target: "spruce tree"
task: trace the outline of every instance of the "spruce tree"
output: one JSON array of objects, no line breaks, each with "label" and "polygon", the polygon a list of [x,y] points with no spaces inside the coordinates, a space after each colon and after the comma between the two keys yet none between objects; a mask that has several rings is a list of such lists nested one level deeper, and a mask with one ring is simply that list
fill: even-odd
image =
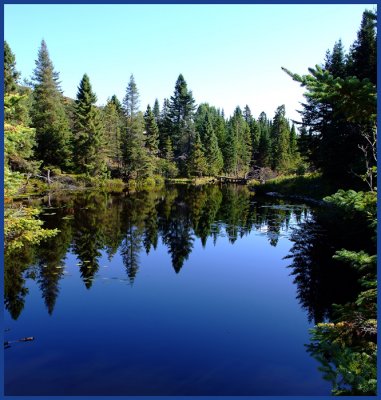
[{"label": "spruce tree", "polygon": [[271,122],[267,118],[267,116],[263,111],[258,118],[259,139],[258,158],[258,162],[259,166],[264,167],[270,167],[271,163],[271,141],[270,137],[271,127]]},{"label": "spruce tree", "polygon": [[285,117],[285,106],[283,105],[277,108],[273,121],[273,124],[271,132],[272,154],[272,168],[276,170],[283,170],[289,167],[290,157],[290,130],[287,121]]},{"label": "spruce tree", "polygon": [[346,65],[344,48],[341,39],[335,43],[331,54],[328,50],[325,65],[325,69],[329,71],[334,77],[345,77],[347,73],[346,69],[347,69]]},{"label": "spruce tree", "polygon": [[104,148],[104,130],[101,120],[99,111],[95,105],[97,99],[95,94],[92,90],[88,75],[85,73],[78,87],[77,97],[75,103],[75,137],[74,156],[77,170],[81,173],[84,173],[91,176],[104,175],[106,171]]},{"label": "spruce tree", "polygon": [[124,127],[124,121],[121,114],[121,105],[119,101],[115,95],[107,101],[106,105],[103,110],[103,119],[106,153],[107,151],[108,163],[110,169],[115,170],[119,174],[121,166],[122,159],[121,154],[121,134]]},{"label": "spruce tree", "polygon": [[166,155],[165,148],[167,141],[167,137],[168,139],[171,135],[172,127],[172,122],[170,116],[170,109],[169,100],[164,98],[162,110],[160,114],[159,125],[158,124],[159,130],[159,146],[160,154],[163,158]]},{"label": "spruce tree", "polygon": [[193,98],[192,92],[188,90],[186,81],[181,73],[176,81],[174,93],[170,100],[170,115],[172,124],[171,137],[173,143],[176,156],[189,154],[192,141],[193,141],[192,133],[194,132],[193,125],[193,118],[195,107],[195,101]]},{"label": "spruce tree", "polygon": [[163,155],[166,160],[172,162],[174,158],[174,156],[172,144],[171,140],[169,136],[167,136],[165,144],[163,150]]},{"label": "spruce tree", "polygon": [[4,41],[4,94],[10,94],[16,92],[17,88],[17,83],[20,75],[16,68],[16,61],[15,56],[11,50],[11,49],[6,41]]},{"label": "spruce tree", "polygon": [[252,149],[251,148],[251,142],[250,129],[244,118],[239,106],[235,110],[233,115],[229,121],[228,136],[226,142],[226,148],[225,152],[226,160],[225,166],[228,172],[238,176],[249,171],[250,166]]},{"label": "spruce tree", "polygon": [[200,137],[196,132],[195,139],[192,144],[191,151],[188,161],[187,165],[188,171],[189,176],[196,176],[200,177],[204,175],[207,171],[207,162],[205,158],[202,143]]},{"label": "spruce tree", "polygon": [[33,77],[33,84],[34,88],[31,114],[32,118],[32,125],[36,130],[37,152],[37,157],[43,161],[44,165],[54,165],[66,169],[70,166],[71,152],[71,145],[72,135],[69,129],[69,123],[63,103],[63,98],[59,83],[59,74],[54,69],[45,41],[43,39],[39,50]]},{"label": "spruce tree", "polygon": [[148,151],[148,154],[152,156],[157,156],[158,154],[159,136],[159,132],[158,127],[155,120],[155,117],[151,109],[150,105],[148,105],[146,112],[144,116],[145,124],[145,145]]},{"label": "spruce tree", "polygon": [[152,111],[154,115],[156,124],[159,126],[160,122],[160,107],[158,99],[156,97],[154,104],[153,110]]},{"label": "spruce tree", "polygon": [[377,19],[376,14],[368,10],[363,13],[360,29],[357,34],[357,38],[350,51],[348,67],[349,71],[349,75],[362,79],[367,78],[375,85],[377,84],[377,32],[376,34]]},{"label": "spruce tree", "polygon": [[152,160],[149,156],[145,147],[144,126],[144,119],[142,114],[139,110],[139,93],[133,75],[131,75],[126,91],[125,97],[123,101],[123,105],[126,121],[126,127],[122,139],[122,148],[123,166],[124,174],[127,179],[141,179],[150,175],[153,169]]},{"label": "spruce tree", "polygon": [[209,113],[206,112],[203,126],[204,138],[204,142],[205,156],[207,163],[207,173],[213,176],[219,174],[222,169],[223,165],[223,160],[222,153],[218,145],[218,141],[213,129],[212,125],[210,120]]},{"label": "spruce tree", "polygon": [[297,139],[295,126],[293,123],[290,132],[289,149],[289,153],[291,157],[295,157],[295,156],[297,152]]}]

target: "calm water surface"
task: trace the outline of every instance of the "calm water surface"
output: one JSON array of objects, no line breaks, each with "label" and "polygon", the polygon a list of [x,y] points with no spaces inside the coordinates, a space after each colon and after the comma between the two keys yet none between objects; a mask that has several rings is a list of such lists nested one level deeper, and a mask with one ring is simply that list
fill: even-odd
[{"label": "calm water surface", "polygon": [[290,240],[293,229],[309,219],[313,210],[302,204],[290,204],[280,200],[264,201],[249,193],[246,188],[233,186],[192,188],[181,186],[156,192],[115,195],[89,193],[61,195],[40,201],[46,226],[61,230],[57,236],[37,248],[29,248],[17,257],[5,260],[5,341],[34,336],[35,341],[12,344],[5,351],[5,395],[330,395],[330,384],[322,379],[317,363],[306,351],[305,346],[309,341],[308,329],[325,315],[324,295],[308,298],[319,289],[300,286],[300,274],[287,267],[293,261],[285,258],[293,245]]}]

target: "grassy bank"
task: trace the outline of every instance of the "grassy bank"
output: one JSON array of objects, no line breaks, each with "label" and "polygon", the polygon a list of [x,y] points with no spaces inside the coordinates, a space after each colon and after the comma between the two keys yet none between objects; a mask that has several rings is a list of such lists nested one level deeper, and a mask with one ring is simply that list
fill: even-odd
[{"label": "grassy bank", "polygon": [[324,179],[321,174],[315,173],[311,173],[299,176],[293,175],[281,176],[269,180],[264,183],[255,180],[248,182],[249,189],[258,194],[265,194],[269,192],[275,192],[285,196],[302,196],[311,198],[316,200],[320,200],[336,191],[335,187]]}]

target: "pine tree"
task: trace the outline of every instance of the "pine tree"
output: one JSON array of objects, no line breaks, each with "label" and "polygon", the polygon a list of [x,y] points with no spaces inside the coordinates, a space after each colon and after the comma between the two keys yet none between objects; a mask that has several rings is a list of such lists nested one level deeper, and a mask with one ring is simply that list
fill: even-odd
[{"label": "pine tree", "polygon": [[6,41],[4,41],[4,94],[8,94],[16,92],[17,88],[17,83],[20,75],[16,68],[16,61],[15,56],[12,52],[11,49]]},{"label": "pine tree", "polygon": [[123,107],[126,120],[126,128],[122,140],[122,147],[123,167],[125,176],[129,179],[141,179],[151,175],[153,166],[151,158],[149,156],[145,147],[144,126],[144,119],[142,114],[139,110],[139,93],[133,75],[131,75],[129,83],[126,90],[126,94],[123,103]]},{"label": "pine tree", "polygon": [[155,117],[151,109],[150,105],[148,105],[146,112],[144,116],[145,124],[145,145],[148,151],[148,154],[152,156],[157,156],[158,152],[159,136],[159,132],[158,127],[155,120]]},{"label": "pine tree", "polygon": [[97,99],[95,94],[92,90],[88,75],[85,73],[79,85],[75,105],[75,137],[74,156],[77,170],[82,173],[93,176],[104,175],[106,171],[104,148],[104,130],[101,120],[99,111],[95,105]]},{"label": "pine tree", "polygon": [[33,77],[34,84],[33,103],[31,113],[33,126],[36,130],[37,150],[37,157],[42,160],[45,165],[54,165],[65,169],[69,168],[71,156],[71,145],[72,135],[69,129],[69,123],[63,103],[63,98],[59,84],[59,74],[55,71],[49,56],[48,50],[44,39],[39,50]]},{"label": "pine tree", "polygon": [[188,174],[191,176],[196,176],[200,177],[204,175],[207,171],[207,162],[205,158],[201,140],[199,135],[200,134],[196,133],[195,139],[192,145],[191,151],[187,165],[188,169]]}]

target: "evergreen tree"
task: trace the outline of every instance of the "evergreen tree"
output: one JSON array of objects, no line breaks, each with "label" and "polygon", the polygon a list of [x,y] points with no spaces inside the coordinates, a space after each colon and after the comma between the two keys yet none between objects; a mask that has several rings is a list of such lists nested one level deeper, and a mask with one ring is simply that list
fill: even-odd
[{"label": "evergreen tree", "polygon": [[272,168],[277,170],[281,170],[285,169],[289,167],[290,157],[290,130],[287,121],[285,117],[285,106],[283,105],[277,108],[274,118],[271,132],[272,154]]},{"label": "evergreen tree", "polygon": [[155,120],[155,117],[151,109],[150,105],[148,105],[146,112],[144,116],[145,126],[145,145],[148,151],[148,154],[155,157],[158,153],[159,136],[159,132],[158,127]]},{"label": "evergreen tree", "polygon": [[156,98],[154,103],[153,112],[156,124],[159,126],[160,122],[160,107],[158,99]]},{"label": "evergreen tree", "polygon": [[113,104],[116,110],[121,117],[123,116],[123,108],[121,103],[117,97],[116,95],[113,95],[110,100],[110,103]]},{"label": "evergreen tree", "polygon": [[45,165],[54,165],[65,169],[69,167],[71,156],[71,144],[72,136],[69,128],[69,124],[63,103],[63,99],[58,81],[59,77],[58,73],[54,71],[53,65],[49,57],[48,50],[44,39],[39,50],[33,77],[34,84],[32,115],[32,122],[33,126],[36,130],[37,150],[37,157],[42,160]]},{"label": "evergreen tree", "polygon": [[249,106],[247,105],[245,105],[243,113],[243,116],[246,122],[246,123],[250,125],[250,124],[253,119],[253,117]]},{"label": "evergreen tree", "polygon": [[213,129],[212,125],[210,120],[209,113],[206,113],[204,122],[203,126],[204,136],[204,142],[205,156],[207,163],[207,173],[212,176],[219,174],[223,167],[223,158],[222,153],[218,145],[218,141]]},{"label": "evergreen tree", "polygon": [[293,123],[290,131],[289,148],[289,153],[291,157],[294,157],[296,155],[297,151],[297,138],[296,133],[295,126]]},{"label": "evergreen tree", "polygon": [[163,107],[161,112],[160,115],[159,126],[158,124],[159,130],[159,147],[160,153],[162,157],[165,157],[166,151],[165,153],[165,148],[167,141],[168,137],[169,139],[171,135],[172,126],[172,122],[170,116],[170,104],[168,99],[164,99],[163,103]]},{"label": "evergreen tree", "polygon": [[122,111],[120,102],[115,95],[110,99],[108,100],[106,105],[103,110],[103,123],[105,131],[105,141],[106,151],[108,159],[108,165],[111,170],[115,170],[119,171],[121,167],[122,158],[121,151],[121,134],[124,127],[124,121],[122,118],[121,111]]},{"label": "evergreen tree", "polygon": [[332,55],[328,50],[325,64],[325,69],[329,71],[334,77],[346,77],[346,65],[344,48],[341,39],[337,42],[336,42],[333,48]]},{"label": "evergreen tree", "polygon": [[171,132],[172,136],[172,142],[174,147],[175,155],[178,156],[185,154],[185,155],[189,154],[191,145],[193,140],[192,134],[194,134],[193,121],[193,116],[195,108],[192,92],[188,90],[186,81],[181,73],[176,81],[174,93],[170,100],[170,116],[172,124],[172,128]]},{"label": "evergreen tree", "polygon": [[16,92],[17,88],[17,83],[20,75],[16,68],[16,61],[15,56],[12,52],[11,49],[6,41],[4,41],[4,94],[8,94]]},{"label": "evergreen tree", "polygon": [[244,118],[240,107],[237,107],[231,119],[229,120],[228,135],[226,142],[225,157],[225,170],[230,173],[232,173],[237,176],[241,174],[246,174],[248,171],[250,166],[252,149],[251,148],[251,142],[250,129]]},{"label": "evergreen tree", "polygon": [[126,121],[126,128],[122,140],[122,147],[123,167],[125,176],[129,179],[141,179],[149,176],[152,172],[152,161],[147,152],[145,147],[144,126],[144,119],[142,114],[139,110],[139,93],[133,75],[131,75],[129,83],[126,90],[126,94],[123,103],[124,110]]},{"label": "evergreen tree", "polygon": [[169,136],[167,136],[165,144],[163,151],[164,157],[167,161],[173,161],[174,157],[173,149],[171,140]]},{"label": "evergreen tree", "polygon": [[363,14],[360,28],[357,34],[357,38],[350,51],[348,67],[349,71],[349,75],[355,76],[360,79],[368,78],[375,86],[377,83],[377,35],[376,31],[377,21],[376,22],[377,17],[375,13],[367,10]]},{"label": "evergreen tree", "polygon": [[207,171],[208,165],[207,167],[207,162],[205,158],[201,140],[199,135],[200,134],[196,133],[195,139],[192,144],[191,152],[189,158],[187,166],[188,168],[188,174],[191,176],[197,176],[199,177],[204,175]]},{"label": "evergreen tree", "polygon": [[101,120],[99,111],[95,105],[97,99],[95,94],[92,90],[88,75],[85,73],[79,85],[75,105],[75,139],[74,156],[76,163],[76,167],[79,172],[94,176],[103,175],[106,171],[104,148],[104,130]]}]

